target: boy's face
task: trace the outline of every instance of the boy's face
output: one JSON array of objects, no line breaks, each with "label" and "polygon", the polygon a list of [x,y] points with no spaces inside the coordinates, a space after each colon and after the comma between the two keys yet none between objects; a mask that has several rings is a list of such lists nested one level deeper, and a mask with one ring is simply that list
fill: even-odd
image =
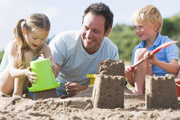
[{"label": "boy's face", "polygon": [[156,38],[158,32],[157,31],[157,27],[159,27],[155,24],[153,24],[145,22],[140,23],[136,22],[134,22],[134,29],[136,33],[141,40],[154,41]]}]

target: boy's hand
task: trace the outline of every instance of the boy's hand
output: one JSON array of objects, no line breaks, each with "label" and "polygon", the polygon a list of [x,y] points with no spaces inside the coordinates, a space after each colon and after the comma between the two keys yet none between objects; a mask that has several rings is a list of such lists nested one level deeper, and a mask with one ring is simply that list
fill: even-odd
[{"label": "boy's hand", "polygon": [[125,68],[125,77],[130,78],[131,78],[131,77],[133,73],[133,70],[135,70],[130,67],[132,66],[128,66],[126,67]]},{"label": "boy's hand", "polygon": [[31,84],[32,82],[32,84],[36,82],[33,80],[37,80],[37,78],[33,77],[38,75],[36,74],[32,72],[31,73],[31,68],[29,66],[26,70],[26,75],[28,78]]},{"label": "boy's hand", "polygon": [[158,60],[155,54],[151,54],[151,51],[147,51],[144,55],[143,60],[144,61],[154,65],[156,65],[157,62],[158,64]]}]

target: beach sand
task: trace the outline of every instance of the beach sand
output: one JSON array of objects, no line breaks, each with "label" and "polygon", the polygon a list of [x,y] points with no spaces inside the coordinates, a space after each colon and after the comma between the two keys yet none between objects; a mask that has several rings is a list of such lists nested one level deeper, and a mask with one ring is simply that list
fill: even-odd
[{"label": "beach sand", "polygon": [[155,120],[160,119],[158,120],[167,119],[174,119],[172,120],[180,119],[180,109],[148,109],[150,110],[145,109],[145,100],[144,96],[139,96],[132,93],[133,89],[131,88],[130,87],[131,91],[127,89],[125,89],[124,96],[124,108],[106,109],[93,108],[91,99],[93,86],[90,86],[89,88],[75,96],[74,97],[65,99],[55,98],[42,99],[34,100],[27,98],[12,97],[1,95],[0,98],[1,103],[0,106],[0,120],[9,120],[13,119],[24,120],[75,120],[108,120],[131,119],[135,120],[138,119],[151,120]]}]

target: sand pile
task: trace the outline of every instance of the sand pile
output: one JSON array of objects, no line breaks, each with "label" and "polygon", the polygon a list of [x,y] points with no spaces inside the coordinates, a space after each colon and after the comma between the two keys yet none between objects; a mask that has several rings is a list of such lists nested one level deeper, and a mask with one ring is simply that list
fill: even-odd
[{"label": "sand pile", "polygon": [[[134,89],[132,87],[128,88],[124,88],[123,93],[125,94],[119,96],[124,98],[123,102],[124,106],[110,109],[104,108],[93,108],[92,96],[93,86],[89,86],[86,90],[73,97],[65,99],[55,98],[51,98],[34,100],[26,98],[11,97],[3,95],[0,96],[0,102],[1,100],[0,109],[0,120],[9,120],[14,119],[27,120],[105,120],[134,119],[154,120],[161,119],[180,119],[180,107],[178,104],[177,109],[166,108],[166,109],[159,108],[147,109],[145,95],[140,96],[133,94]],[[121,66],[120,71],[120,76],[124,75],[124,70]],[[106,61],[107,65],[117,66],[108,62],[110,61]],[[103,71],[104,68],[112,68],[106,66],[99,68]],[[151,102],[154,99],[147,99]],[[113,69],[114,71],[118,71],[119,69]],[[119,65],[122,65],[121,61]],[[167,78],[161,78],[163,80]],[[153,92],[149,92],[150,94]],[[160,83],[163,84],[164,82]],[[104,65],[104,63],[101,64]]]},{"label": "sand pile", "polygon": [[87,90],[81,93],[75,97],[66,99],[52,98],[45,99],[33,100],[26,98],[24,98],[0,97],[1,104],[0,105],[0,119],[3,120],[9,120],[13,119],[28,120],[26,119],[35,120],[86,120],[102,120],[100,119],[106,120],[127,119],[142,119],[146,120],[151,119],[151,120],[162,119],[179,119],[180,117],[180,109],[151,109],[147,110],[145,107],[145,101],[144,96],[139,96],[131,94],[130,93],[126,88],[125,92],[124,99],[124,108],[106,109],[97,109],[99,108],[94,109],[92,106],[91,96],[90,92],[92,92],[92,87],[89,87]]}]

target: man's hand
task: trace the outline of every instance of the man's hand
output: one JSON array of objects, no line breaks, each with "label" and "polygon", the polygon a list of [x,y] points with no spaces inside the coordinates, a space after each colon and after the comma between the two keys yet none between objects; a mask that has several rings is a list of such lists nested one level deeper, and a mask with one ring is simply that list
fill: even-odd
[{"label": "man's hand", "polygon": [[88,86],[84,86],[77,83],[68,82],[64,85],[66,86],[66,91],[68,95],[69,96],[73,96],[77,94],[81,91],[85,90]]},{"label": "man's hand", "polygon": [[52,58],[52,56],[50,56],[49,59],[51,60],[52,68],[52,69],[54,73],[55,77],[57,77],[60,71],[61,67],[58,63],[57,65]]}]

